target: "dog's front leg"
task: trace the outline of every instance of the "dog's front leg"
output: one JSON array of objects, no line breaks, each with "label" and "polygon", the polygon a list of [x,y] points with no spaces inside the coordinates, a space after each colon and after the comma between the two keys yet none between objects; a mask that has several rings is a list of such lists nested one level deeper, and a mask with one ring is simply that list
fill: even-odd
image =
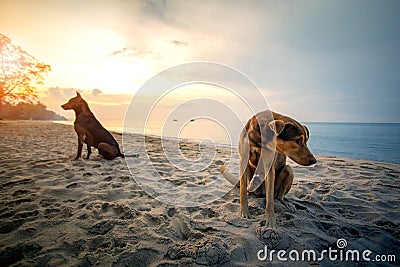
[{"label": "dog's front leg", "polygon": [[266,228],[277,229],[277,225],[276,220],[274,209],[274,188],[275,172],[274,168],[271,168],[267,175],[265,176],[266,196]]},{"label": "dog's front leg", "polygon": [[275,158],[273,161],[271,166],[271,159],[267,158],[268,153],[263,152],[263,158],[262,156],[265,174],[266,200],[266,228],[269,229],[277,229],[277,225],[276,220],[274,209],[274,192],[275,174],[275,170],[274,166]]},{"label": "dog's front leg", "polygon": [[78,148],[77,155],[75,159],[76,160],[80,158],[82,153],[83,144],[84,140],[83,142],[83,136],[78,135]]}]

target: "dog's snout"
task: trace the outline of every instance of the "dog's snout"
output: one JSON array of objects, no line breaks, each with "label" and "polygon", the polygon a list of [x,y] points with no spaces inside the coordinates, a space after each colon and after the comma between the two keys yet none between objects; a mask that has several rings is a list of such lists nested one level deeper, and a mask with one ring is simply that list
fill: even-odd
[{"label": "dog's snout", "polygon": [[315,157],[312,157],[309,161],[309,165],[313,165],[313,164],[317,163],[317,161]]}]

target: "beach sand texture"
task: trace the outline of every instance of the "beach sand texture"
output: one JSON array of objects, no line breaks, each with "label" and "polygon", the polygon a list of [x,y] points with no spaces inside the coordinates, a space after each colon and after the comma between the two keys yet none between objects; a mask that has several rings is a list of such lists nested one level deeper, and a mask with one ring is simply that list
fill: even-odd
[{"label": "beach sand texture", "polygon": [[[238,216],[239,206],[239,190],[235,187],[223,197],[205,206],[185,208],[167,205],[149,196],[135,182],[122,158],[111,161],[104,160],[94,152],[89,160],[72,161],[76,153],[76,134],[71,126],[46,122],[0,122],[0,265],[33,266],[190,266],[205,265],[228,266],[258,266],[267,264],[258,260],[257,253],[266,244],[272,249],[297,250],[310,249],[321,251],[329,247],[336,248],[337,239],[346,238],[348,249],[370,250],[375,254],[400,254],[400,165],[359,160],[317,156],[318,162],[314,167],[301,167],[293,163],[295,178],[292,188],[286,199],[295,206],[295,210],[288,210],[279,203],[274,203],[279,227],[277,238],[258,236],[257,232],[265,218],[265,199],[250,198],[250,210],[252,219],[243,219]],[[148,138],[147,143],[152,150],[151,156],[164,170],[162,175],[177,183],[181,180],[199,184],[208,182],[218,176],[218,165],[228,160],[230,156],[230,148],[219,147],[216,159],[208,169],[197,172],[194,180],[189,173],[176,171],[163,156],[157,138]],[[182,146],[189,157],[195,157],[198,151],[196,143],[184,142]],[[337,264],[326,259],[320,264],[333,266]],[[232,163],[237,174],[237,153]],[[117,140],[121,143],[121,135],[114,134]],[[308,262],[291,264],[308,266]],[[141,160],[144,155],[138,155],[134,160]],[[153,175],[149,169],[149,179]]]}]

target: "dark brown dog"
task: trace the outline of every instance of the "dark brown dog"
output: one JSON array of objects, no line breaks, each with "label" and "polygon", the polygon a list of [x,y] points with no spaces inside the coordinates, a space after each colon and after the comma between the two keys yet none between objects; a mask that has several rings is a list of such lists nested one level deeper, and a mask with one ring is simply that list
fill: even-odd
[{"label": "dark brown dog", "polygon": [[77,91],[76,97],[72,98],[65,104],[61,106],[64,110],[74,110],[76,117],[74,124],[74,128],[78,136],[78,151],[75,159],[81,158],[83,143],[86,143],[88,152],[86,159],[89,159],[91,152],[91,147],[97,148],[100,154],[106,159],[111,160],[117,157],[125,157],[120,151],[119,145],[112,135],[107,131],[95,117],[92,112],[91,112],[87,103]]},{"label": "dark brown dog", "polygon": [[[294,177],[292,168],[286,164],[286,157],[290,158],[300,165],[308,166],[316,163],[317,161],[306,145],[309,137],[309,132],[307,128],[295,120],[286,116],[271,111],[274,120],[269,119],[269,111],[264,111],[252,117],[247,123],[241,134],[239,142],[239,148],[240,162],[239,166],[240,180],[240,215],[245,218],[249,218],[248,197],[248,193],[252,193],[266,196],[266,228],[276,229],[277,227],[274,209],[274,197],[287,206],[289,204],[283,199],[291,187]],[[232,183],[237,185],[237,179],[222,166],[221,171],[226,179]],[[271,154],[267,151],[273,151],[273,138],[275,138],[276,152],[271,160]],[[261,134],[267,135],[263,139]],[[259,186],[264,183],[266,186]]]}]

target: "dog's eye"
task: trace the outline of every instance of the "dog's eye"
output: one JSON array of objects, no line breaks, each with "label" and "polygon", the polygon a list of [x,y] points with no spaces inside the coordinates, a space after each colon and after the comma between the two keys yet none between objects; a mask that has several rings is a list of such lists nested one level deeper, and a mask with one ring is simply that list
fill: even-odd
[{"label": "dog's eye", "polygon": [[295,140],[295,143],[299,145],[302,145],[302,140],[303,142],[302,138],[299,138]]}]

